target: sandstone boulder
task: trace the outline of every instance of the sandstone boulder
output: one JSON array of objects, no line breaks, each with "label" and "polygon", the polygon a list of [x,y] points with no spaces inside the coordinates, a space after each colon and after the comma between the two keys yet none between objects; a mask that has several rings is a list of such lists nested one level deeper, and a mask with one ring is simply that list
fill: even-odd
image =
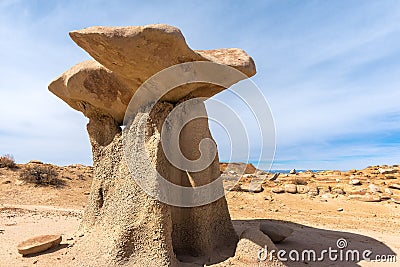
[{"label": "sandstone boulder", "polygon": [[160,24],[152,24],[143,26],[111,27],[99,27],[97,26],[70,32],[71,38],[97,61],[107,68],[120,74],[131,81],[143,82],[155,73],[176,64],[193,61],[211,61],[221,64],[231,66],[238,69],[249,76],[255,75],[255,66],[253,61],[243,50],[232,48],[228,49],[200,50],[195,51],[189,48],[184,37],[179,29],[170,25]]},{"label": "sandstone boulder", "polygon": [[319,194],[319,190],[317,186],[310,186],[309,190],[308,195],[313,197],[314,196],[318,196]]},{"label": "sandstone boulder", "polygon": [[334,188],[333,187],[331,191],[333,195],[334,194],[341,194],[341,195],[345,194],[345,190],[344,192],[343,188],[337,187]]},{"label": "sandstone boulder", "polygon": [[[278,251],[276,247],[269,237],[262,232],[258,229],[254,228],[247,229],[241,234],[239,242],[238,242],[234,258],[238,262],[239,262],[238,266],[285,266],[275,258],[275,255],[273,255],[271,260],[269,252],[272,250]],[[259,255],[265,256],[265,259],[261,261],[259,259]],[[268,256],[263,254],[267,252]],[[259,253],[262,251],[264,253]]]},{"label": "sandstone boulder", "polygon": [[270,190],[274,193],[284,193],[285,191],[285,189],[281,187],[274,187]]},{"label": "sandstone boulder", "polygon": [[42,252],[47,250],[60,244],[62,237],[59,235],[41,235],[43,236],[38,236],[31,238],[28,239],[20,243],[17,247],[19,253],[23,255],[27,255]]},{"label": "sandstone boulder", "polygon": [[38,160],[31,160],[27,163],[30,164],[43,164],[43,162]]},{"label": "sandstone boulder", "polygon": [[330,194],[331,192],[331,187],[329,186],[318,186],[318,188],[319,194],[323,195],[324,194]]},{"label": "sandstone boulder", "polygon": [[285,192],[293,194],[296,194],[297,192],[297,186],[294,184],[285,184]]}]

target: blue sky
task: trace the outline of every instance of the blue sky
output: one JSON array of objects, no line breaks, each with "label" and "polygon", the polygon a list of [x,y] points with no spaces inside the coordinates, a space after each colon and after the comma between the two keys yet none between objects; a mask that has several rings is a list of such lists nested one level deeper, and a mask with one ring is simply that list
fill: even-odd
[{"label": "blue sky", "polygon": [[[87,120],[47,91],[47,85],[51,80],[76,63],[90,58],[68,36],[69,31],[95,25],[141,25],[155,23],[165,23],[180,27],[192,49],[210,49],[228,47],[238,47],[247,51],[255,60],[258,72],[253,80],[263,92],[270,105],[276,125],[276,156],[273,168],[324,169],[340,169],[361,168],[368,165],[400,163],[400,1],[161,1],[24,1],[2,0],[0,4],[0,74],[0,154],[11,153],[19,163],[35,159],[58,164],[91,163],[90,147],[85,127]],[[221,158],[226,159],[224,135],[217,135]],[[215,97],[229,103],[230,97],[223,94]]]}]

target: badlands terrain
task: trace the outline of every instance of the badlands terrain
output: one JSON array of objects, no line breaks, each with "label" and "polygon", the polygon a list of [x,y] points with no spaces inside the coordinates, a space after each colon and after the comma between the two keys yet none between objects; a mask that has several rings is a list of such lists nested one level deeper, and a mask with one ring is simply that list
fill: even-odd
[{"label": "badlands terrain", "polygon": [[[337,240],[341,238],[346,240],[348,249],[372,250],[374,255],[396,255],[397,263],[387,263],[369,262],[362,260],[347,262],[333,262],[326,259],[322,262],[302,261],[288,261],[283,263],[288,266],[398,266],[400,259],[400,166],[371,166],[362,170],[341,171],[305,172],[276,175],[257,170],[251,165],[246,165],[246,174],[240,175],[234,171],[223,173],[225,187],[231,189],[226,196],[235,229],[239,234],[247,228],[256,227],[264,222],[290,227],[294,231],[284,240],[275,246],[286,251],[312,249],[318,252],[329,247],[337,248]],[[69,255],[69,250],[80,236],[76,234],[90,190],[94,168],[89,166],[73,165],[62,167],[33,161],[27,164],[19,164],[14,168],[0,167],[0,266],[73,266],[74,257]],[[62,234],[62,242],[58,247],[39,254],[22,257],[17,251],[17,245],[25,239],[41,234]],[[218,266],[240,266],[229,260]],[[221,172],[225,170],[226,164],[220,163]],[[256,257],[256,251],[248,257]]]}]

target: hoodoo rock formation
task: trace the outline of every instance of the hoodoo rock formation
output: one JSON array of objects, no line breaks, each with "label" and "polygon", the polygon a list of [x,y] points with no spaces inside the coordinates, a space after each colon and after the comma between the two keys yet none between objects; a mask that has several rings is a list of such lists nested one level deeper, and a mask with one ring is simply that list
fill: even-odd
[{"label": "hoodoo rock formation", "polygon": [[[89,120],[87,127],[92,147],[95,174],[89,199],[80,228],[82,234],[74,246],[76,254],[75,264],[89,266],[110,266],[124,264],[130,266],[185,266],[188,262],[205,263],[215,263],[220,258],[232,256],[238,240],[231,221],[224,196],[206,205],[182,207],[168,204],[150,195],[137,183],[138,179],[157,180],[156,172],[171,183],[188,188],[200,187],[217,180],[220,175],[218,157],[216,152],[199,150],[203,139],[213,140],[208,127],[207,115],[203,101],[239,81],[256,73],[254,62],[245,52],[239,49],[193,50],[189,48],[179,29],[165,24],[129,27],[92,27],[70,33],[71,38],[95,59],[77,64],[57,78],[49,86],[49,90],[76,110],[81,111]],[[162,96],[150,109],[144,109],[130,117],[125,115],[131,100],[144,82],[160,71],[181,63],[202,61],[229,66],[243,73],[243,77],[229,82],[225,86],[209,84],[202,82],[180,85]],[[194,106],[201,115],[187,123],[179,133],[179,150],[189,160],[193,161],[207,153],[214,158],[207,167],[196,172],[179,168],[168,160],[161,141],[163,125],[167,118],[175,109],[179,111],[174,120],[184,118],[190,107],[178,108],[183,102],[200,97]],[[124,153],[124,130],[137,128],[144,123],[145,131],[136,133],[143,136],[144,144],[128,143],[131,154],[129,163]],[[222,183],[215,184],[222,190]],[[143,157],[144,149],[149,157]],[[173,122],[168,125],[173,128]]]}]

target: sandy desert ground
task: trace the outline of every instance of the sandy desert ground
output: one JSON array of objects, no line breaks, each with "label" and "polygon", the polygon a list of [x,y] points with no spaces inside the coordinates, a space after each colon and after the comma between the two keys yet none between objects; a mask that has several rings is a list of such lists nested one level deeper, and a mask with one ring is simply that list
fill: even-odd
[{"label": "sandy desert ground", "polygon": [[[362,170],[352,170],[347,172],[329,171],[315,173],[307,172],[292,174],[281,174],[277,177],[263,172],[256,172],[256,175],[247,174],[242,177],[233,171],[224,176],[226,187],[232,187],[233,181],[240,178],[239,185],[226,195],[234,226],[238,233],[250,227],[258,227],[264,220],[291,227],[294,231],[290,236],[276,246],[281,249],[288,252],[293,249],[300,251],[310,249],[320,252],[330,247],[337,248],[337,240],[341,238],[346,240],[348,249],[363,251],[368,249],[373,251],[372,258],[380,255],[397,257],[397,262],[369,262],[362,260],[347,262],[330,261],[328,258],[321,262],[305,261],[286,261],[287,266],[400,266],[400,168],[396,166],[372,166]],[[62,167],[51,165],[61,182],[60,186],[44,186],[26,182],[20,176],[28,166],[42,165],[39,161],[28,164],[20,164],[16,169],[0,168],[0,266],[73,266],[74,259],[68,252],[78,237],[75,235],[89,194],[93,169],[87,166],[77,165]],[[30,237],[43,234],[62,234],[63,240],[59,246],[40,254],[22,257],[17,251],[17,244]],[[262,191],[257,193],[247,191],[250,181],[262,181]],[[251,167],[247,172],[255,171]],[[221,169],[227,167],[222,164]]]}]

